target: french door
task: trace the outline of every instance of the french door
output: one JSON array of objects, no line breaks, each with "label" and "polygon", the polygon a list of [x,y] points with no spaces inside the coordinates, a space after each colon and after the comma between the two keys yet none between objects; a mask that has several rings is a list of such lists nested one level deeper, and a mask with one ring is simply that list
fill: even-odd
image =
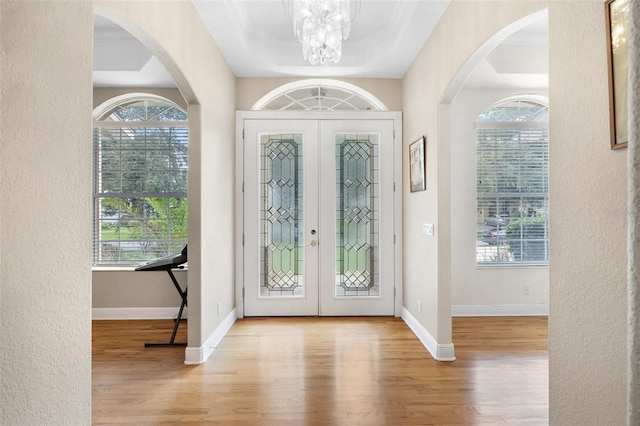
[{"label": "french door", "polygon": [[278,119],[243,119],[243,238],[244,316],[324,315],[394,315],[394,120]]}]

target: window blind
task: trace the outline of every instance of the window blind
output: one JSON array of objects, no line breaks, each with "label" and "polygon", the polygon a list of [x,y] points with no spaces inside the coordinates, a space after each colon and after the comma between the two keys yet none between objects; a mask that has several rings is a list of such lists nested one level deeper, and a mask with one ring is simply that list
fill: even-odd
[{"label": "window blind", "polygon": [[93,145],[94,159],[94,235],[93,264],[133,264],[179,252],[186,242],[187,218],[187,169],[188,130],[182,123],[148,126],[143,123],[123,123],[118,127],[107,124],[94,127]]},{"label": "window blind", "polygon": [[477,208],[479,219],[477,254],[477,264],[513,263],[546,264],[548,259],[548,129],[545,123],[483,123],[483,128],[477,128]]}]

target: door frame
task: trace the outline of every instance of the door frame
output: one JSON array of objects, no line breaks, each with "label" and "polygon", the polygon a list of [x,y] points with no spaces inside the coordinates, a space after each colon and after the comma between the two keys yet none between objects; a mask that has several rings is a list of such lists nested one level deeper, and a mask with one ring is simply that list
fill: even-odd
[{"label": "door frame", "polygon": [[394,133],[393,138],[393,148],[394,156],[393,167],[394,193],[393,197],[394,209],[393,225],[394,231],[394,258],[393,262],[394,274],[394,317],[400,317],[402,313],[403,302],[402,249],[403,245],[402,230],[402,184],[403,180],[402,161],[402,113],[383,111],[378,112],[344,111],[236,111],[236,133],[235,154],[236,162],[235,187],[235,245],[234,249],[235,257],[235,304],[237,318],[244,318],[244,252],[243,248],[244,208],[244,121],[249,119],[258,120],[393,120]]}]

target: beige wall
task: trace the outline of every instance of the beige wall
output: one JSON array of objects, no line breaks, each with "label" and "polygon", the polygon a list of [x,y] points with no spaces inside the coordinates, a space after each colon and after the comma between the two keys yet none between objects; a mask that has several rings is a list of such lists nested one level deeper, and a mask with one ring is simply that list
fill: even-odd
[{"label": "beige wall", "polygon": [[[235,306],[233,286],[234,276],[233,238],[234,220],[233,204],[235,116],[235,77],[218,48],[213,41],[191,2],[153,1],[136,2],[96,1],[96,11],[115,22],[135,36],[158,58],[171,74],[188,106],[190,140],[189,153],[189,317],[187,358],[192,354],[197,358],[211,349],[202,347]],[[216,308],[219,303],[221,308],[218,315]]]},{"label": "beige wall", "polygon": [[[3,346],[2,424],[90,424],[90,340],[91,294],[90,244],[91,232],[91,152],[92,68],[93,2],[77,1],[63,2],[2,2],[2,100],[0,120],[2,127],[2,163],[0,195],[0,213]],[[233,154],[235,98],[235,78],[190,2],[95,2],[96,11],[120,24],[143,42],[174,76],[183,98],[187,101],[190,124],[190,256],[189,287],[190,299],[189,346],[197,352],[204,350],[201,346],[233,308],[233,221]],[[60,121],[60,111],[64,111],[65,119]]]},{"label": "beige wall", "polygon": [[[404,192],[405,306],[439,342],[450,342],[451,270],[450,176],[451,172],[451,102],[461,83],[459,74],[485,41],[512,22],[549,4],[550,12],[550,80],[551,144],[550,377],[550,424],[555,425],[620,425],[625,423],[626,349],[626,151],[609,151],[606,64],[602,0],[549,2],[509,1],[453,2],[402,82],[405,146],[421,134],[428,140],[427,191],[409,194],[405,159]],[[92,4],[84,1],[56,2],[0,2],[0,38],[3,44],[0,116],[0,274],[2,337],[1,424],[90,424],[90,258],[91,212],[87,207],[91,192],[91,101]],[[233,307],[233,147],[236,80],[188,2],[144,2],[98,2],[100,12],[113,15],[157,55],[176,79],[189,108],[191,135],[197,141],[190,148],[190,227],[190,307],[189,344],[199,346]],[[427,237],[419,232],[424,221],[436,224],[436,237]],[[221,301],[222,316],[215,315],[215,302]],[[417,312],[416,300],[423,300],[423,312]]]},{"label": "beige wall", "polygon": [[[452,161],[451,132],[452,126],[451,103],[469,72],[473,69],[479,59],[501,41],[524,24],[511,24],[544,8],[547,2],[470,1],[453,1],[446,11],[403,79],[404,193],[404,306],[440,345],[451,344],[452,266],[455,261],[451,245],[451,187]],[[427,191],[410,193],[408,189],[408,144],[423,134],[427,141]],[[427,236],[422,233],[422,223],[434,223],[436,236]]]},{"label": "beige wall", "polygon": [[[285,84],[300,80],[303,78],[272,78],[237,78],[237,90],[236,103],[238,111],[243,111],[250,110],[253,104],[269,92]],[[400,111],[402,106],[401,79],[355,78],[336,78],[338,80],[355,85],[371,93],[384,103],[390,111]]]},{"label": "beige wall", "polygon": [[[501,29],[542,7],[549,6],[550,38],[550,183],[551,250],[549,272],[550,312],[550,424],[555,425],[625,425],[626,401],[626,151],[613,152],[609,149],[608,102],[603,9],[603,1],[513,2],[475,2],[453,1],[403,81],[405,145],[423,133],[428,139],[428,191],[411,194],[405,192],[405,306],[438,341],[446,343],[450,337],[449,311],[451,303],[451,188],[449,183],[452,170],[451,109],[449,102],[455,98],[464,78],[478,56],[505,34]],[[425,237],[419,233],[422,222],[436,223],[436,237]],[[417,300],[423,301],[423,313],[417,311]],[[405,189],[407,181],[405,157]]]},{"label": "beige wall", "polygon": [[91,3],[82,1],[58,2],[2,1],[0,5],[0,39],[2,43],[1,69],[0,150],[2,165],[0,169],[0,328],[1,334],[0,425],[90,424],[91,312],[91,212],[89,200],[91,196],[91,110],[93,9]]},{"label": "beige wall", "polygon": [[550,390],[550,421],[552,425],[626,425],[626,273],[627,263],[626,248],[627,150],[611,151],[609,147],[607,68],[603,1],[566,1],[551,3],[549,19],[550,54],[550,102],[551,112],[550,135],[550,188],[551,246],[550,273]]},{"label": "beige wall", "polygon": [[[93,270],[92,275],[92,306],[94,310],[94,318],[110,318],[110,313],[106,310],[111,310],[119,318],[123,318],[123,312],[129,311],[128,318],[155,317],[150,313],[155,311],[144,308],[174,308],[169,310],[163,309],[166,318],[172,318],[177,314],[181,301],[180,297],[167,273],[163,271],[141,272],[135,272],[131,270]],[[187,270],[175,270],[174,275],[179,284],[184,287],[188,282]]]}]

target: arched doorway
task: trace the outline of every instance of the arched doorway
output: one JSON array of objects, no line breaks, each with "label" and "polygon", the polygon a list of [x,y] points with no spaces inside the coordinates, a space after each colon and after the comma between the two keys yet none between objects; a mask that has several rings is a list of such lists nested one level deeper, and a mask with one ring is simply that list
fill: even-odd
[{"label": "arched doorway", "polygon": [[[477,164],[476,119],[484,111],[499,101],[514,95],[528,95],[531,101],[536,93],[539,103],[547,93],[544,87],[534,91],[534,86],[518,86],[517,76],[511,74],[513,86],[498,88],[494,79],[484,87],[477,82],[478,71],[491,70],[497,78],[501,75],[493,69],[485,58],[490,54],[500,55],[498,47],[511,36],[528,26],[547,19],[547,11],[543,10],[512,23],[496,33],[474,52],[453,77],[445,91],[439,107],[440,113],[438,130],[440,135],[440,161],[450,167],[450,185],[441,186],[440,200],[447,200],[444,214],[451,218],[448,226],[440,229],[440,236],[446,235],[451,243],[440,265],[446,272],[451,290],[451,316],[524,315],[545,315],[548,311],[548,270],[542,264],[528,270],[499,266],[494,263],[478,262],[477,258],[482,250],[477,246],[486,244],[487,250],[480,255],[491,254],[496,247],[490,232],[483,238],[484,231],[495,231],[490,220],[484,217],[477,218],[476,211],[478,184],[476,177]],[[507,49],[515,50],[519,46],[509,45]],[[504,235],[506,230],[502,229],[496,235]],[[504,290],[510,283],[514,283],[508,291]],[[495,64],[499,58],[491,57]],[[441,317],[440,321],[452,321]],[[476,226],[479,219],[482,226]],[[486,216],[493,214],[487,210]],[[516,291],[514,285],[520,285]]]}]

